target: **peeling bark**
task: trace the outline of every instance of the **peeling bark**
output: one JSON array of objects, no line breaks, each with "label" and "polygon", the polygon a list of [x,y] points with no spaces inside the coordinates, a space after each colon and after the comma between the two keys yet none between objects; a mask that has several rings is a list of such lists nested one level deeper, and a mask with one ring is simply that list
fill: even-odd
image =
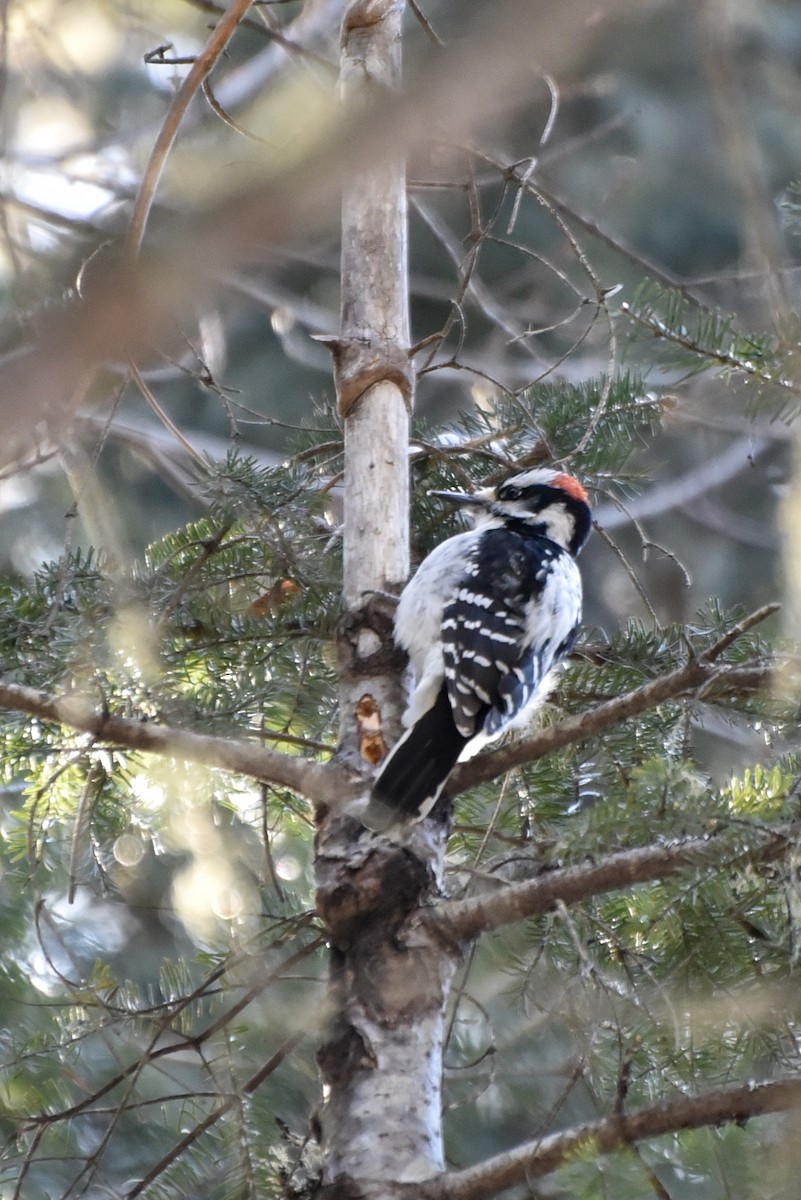
[{"label": "peeling bark", "polygon": [[446,1005],[452,979],[460,958],[459,947],[434,927],[422,926],[415,918],[420,908],[440,894],[440,875],[446,830],[432,821],[415,827],[405,845],[393,844],[364,830],[348,817],[331,819],[317,855],[318,911],[331,937],[330,1019],[317,1057],[326,1094],[320,1117],[325,1185],[340,1187],[354,1179],[362,1186],[429,1179],[444,1169],[441,1123],[442,1051]]},{"label": "peeling bark", "polygon": [[[392,634],[394,607],[387,589],[398,590],[398,585],[382,578],[380,594],[368,593],[353,607],[349,607],[340,620],[337,635],[337,651],[340,694],[340,759],[361,770],[374,767],[386,751],[386,737],[393,741],[397,734],[405,699],[402,683],[405,656],[395,647]],[[369,729],[364,724],[369,717]]]}]

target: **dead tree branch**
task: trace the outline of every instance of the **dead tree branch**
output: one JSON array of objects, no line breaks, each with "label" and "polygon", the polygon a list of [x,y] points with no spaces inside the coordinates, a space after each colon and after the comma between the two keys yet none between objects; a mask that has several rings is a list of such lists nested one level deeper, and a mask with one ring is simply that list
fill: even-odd
[{"label": "dead tree branch", "polygon": [[[438,114],[438,137],[461,144],[495,125],[511,107],[526,102],[531,81],[530,45],[537,44],[540,57],[553,67],[574,56],[594,32],[578,0],[533,6],[520,0],[493,5],[491,15],[480,12],[469,35],[444,51],[437,47],[436,70],[427,62],[402,96],[386,95],[348,121],[338,120],[334,103],[320,116],[318,132],[297,164],[276,177],[269,155],[255,180],[234,190],[222,172],[216,202],[188,217],[154,259],[134,273],[111,266],[98,272],[90,294],[54,319],[40,341],[20,348],[0,362],[0,412],[5,430],[0,462],[17,456],[45,419],[57,428],[84,398],[88,379],[99,364],[135,358],[157,342],[177,315],[210,291],[220,270],[248,259],[255,247],[284,245],[329,227],[333,205],[344,180],[356,177],[366,163],[374,168],[403,156],[430,137],[432,112]],[[504,68],[475,74],[474,67],[477,45],[484,61],[502,63]],[[127,242],[137,245],[146,207],[144,196]],[[202,255],[189,251],[202,245]],[[241,15],[238,5],[229,16]]]}]

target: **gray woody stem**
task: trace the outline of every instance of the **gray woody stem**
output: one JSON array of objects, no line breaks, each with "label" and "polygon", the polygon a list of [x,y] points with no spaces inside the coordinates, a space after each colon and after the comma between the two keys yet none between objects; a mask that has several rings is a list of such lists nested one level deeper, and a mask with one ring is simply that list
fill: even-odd
[{"label": "gray woody stem", "polygon": [[[410,829],[414,851],[368,835],[339,808],[321,815],[316,851],[317,907],[330,943],[329,1019],[317,1054],[327,1097],[320,1111],[323,1183],[330,1197],[352,1196],[354,1179],[361,1194],[383,1195],[393,1180],[419,1180],[435,1176],[444,1166],[441,1118],[441,1058],[446,998],[458,956],[456,947],[445,948],[425,929],[403,931],[406,918],[436,894],[444,847],[444,830]],[[333,353],[339,406],[345,424],[344,615],[339,628],[340,742],[337,760],[364,772],[383,755],[385,732],[397,736],[403,699],[399,661],[392,639],[393,607],[384,593],[399,591],[408,573],[408,424],[412,387],[408,350],[405,171],[401,153],[368,161],[348,182],[343,200],[341,329],[338,338],[327,340]],[[399,87],[402,3],[397,0],[356,0],[346,6],[342,38],[342,82],[345,101],[352,108],[375,104]]]},{"label": "gray woody stem", "polygon": [[[379,599],[383,593],[399,591],[409,573],[408,520],[408,438],[413,379],[409,358],[406,183],[404,158],[401,152],[376,164],[367,163],[347,182],[342,200],[341,321],[339,336],[327,341],[333,353],[339,409],[345,423],[345,467],[343,595],[345,616],[340,632],[341,745],[349,761],[374,765],[383,752],[382,728],[388,726],[396,735],[403,703],[391,641],[392,611]],[[344,103],[353,113],[369,107],[400,88],[402,0],[356,0],[348,5],[343,19],[341,81]]]}]

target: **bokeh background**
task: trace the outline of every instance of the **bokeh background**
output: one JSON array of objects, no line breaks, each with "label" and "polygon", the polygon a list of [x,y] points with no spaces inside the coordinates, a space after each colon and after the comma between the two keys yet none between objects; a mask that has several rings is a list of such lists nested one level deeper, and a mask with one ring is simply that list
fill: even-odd
[{"label": "bokeh background", "polygon": [[[634,617],[658,635],[668,622],[692,624],[710,598],[724,610],[785,600],[772,632],[793,632],[796,450],[801,99],[801,7],[793,0],[644,0],[636,4],[541,5],[547,40],[522,21],[519,42],[492,38],[493,16],[481,2],[428,0],[407,10],[404,55],[414,87],[442,71],[438,105],[414,134],[409,162],[411,329],[419,372],[413,462],[435,459],[469,428],[490,447],[509,419],[509,401],[535,383],[553,387],[631,372],[627,403],[645,414],[622,477],[594,480],[599,531],[584,556],[589,646],[604,646]],[[52,1128],[40,1153],[38,1125],[6,1120],[1,1196],[121,1196],[175,1145],[167,1129],[191,1130],[246,1064],[277,1054],[322,1005],[323,967],[311,928],[310,821],[297,802],[282,796],[286,821],[276,823],[263,788],[210,782],[207,773],[141,772],[112,752],[73,782],[63,763],[67,744],[29,780],[12,771],[3,793],[6,851],[1,917],[6,954],[3,1101],[9,1113],[56,1111],[124,1065],[132,1046],[148,1047],[136,1102],[109,1128],[104,1115]],[[59,563],[85,556],[74,607],[82,615],[99,553],[117,581],[178,562],[186,523],[208,520],[222,488],[214,469],[234,451],[258,472],[316,445],[319,541],[303,552],[335,562],[340,434],[325,336],[339,328],[338,165],[306,231],[241,249],[234,199],[241,184],[277,176],[315,149],[314,134],[335,100],[340,2],[256,4],[185,117],[156,194],[143,246],[144,264],[201,265],[202,284],[137,361],[144,387],[131,380],[124,361],[106,361],[65,422],[33,421],[0,472],[0,576],[9,592],[59,587]],[[78,312],[119,256],[137,189],[168,107],[220,11],[211,3],[8,0],[0,16],[0,369],[44,346],[67,312]],[[604,1008],[571,1011],[559,957],[531,974],[512,935],[481,965],[459,1010],[449,1094],[450,1156],[461,1163],[530,1135],[530,1114],[558,1109],[566,1081],[584,1071],[574,1023]],[[682,1168],[658,1163],[666,1194],[635,1164],[590,1176],[580,1166],[541,1195],[745,1197],[737,1178],[768,1162],[736,1130],[691,1146]],[[312,1047],[307,1046],[255,1098],[235,1129],[279,1130],[276,1142],[249,1161],[250,1194],[273,1195],[284,1168],[302,1188],[307,1114],[317,1095]],[[703,769],[723,781],[763,752],[767,736],[753,723],[701,713],[686,734]],[[163,1167],[151,1195],[234,1195],[207,1164],[234,1155],[227,1133]],[[236,614],[281,602],[255,574],[209,594]],[[247,1021],[198,1040],[199,1021],[214,1022],[217,979],[225,975],[225,1004],[247,997]],[[108,844],[94,844],[84,822],[82,797],[100,781],[117,780],[105,797]],[[54,848],[29,816],[46,784],[53,793],[52,826],[72,833]],[[335,717],[331,698],[301,717],[308,736],[331,746]],[[464,42],[472,57],[477,113],[463,80],[448,80],[449,52]],[[185,1052],[176,1053],[175,997],[186,995]],[[214,256],[192,233],[216,213]],[[590,1084],[561,1111],[571,1120],[586,1115]],[[112,809],[132,794],[138,816],[121,828]],[[756,1063],[782,1041],[774,1028],[751,1048]],[[689,308],[660,337],[659,320],[683,296]],[[142,638],[133,708],[148,690]],[[247,710],[221,707],[209,717],[225,729]],[[567,925],[548,931],[567,958],[574,933]],[[256,662],[253,689],[270,686],[270,663]],[[135,635],[131,614],[120,620],[120,654]],[[575,791],[580,806],[594,789],[591,769]],[[704,790],[689,774],[676,785],[689,798]],[[206,631],[196,618],[182,632],[202,644]],[[32,609],[30,624],[47,637],[47,621]],[[501,469],[488,451],[482,477]],[[507,1027],[506,1005],[525,1016]]]}]

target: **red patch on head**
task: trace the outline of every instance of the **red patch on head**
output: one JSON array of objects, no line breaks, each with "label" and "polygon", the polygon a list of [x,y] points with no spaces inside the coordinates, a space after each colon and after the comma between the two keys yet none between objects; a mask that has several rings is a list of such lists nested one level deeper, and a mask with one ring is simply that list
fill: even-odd
[{"label": "red patch on head", "polygon": [[581,484],[573,477],[565,473],[560,473],[555,476],[552,481],[552,486],[556,486],[560,488],[573,498],[586,504],[589,504],[587,493]]}]

